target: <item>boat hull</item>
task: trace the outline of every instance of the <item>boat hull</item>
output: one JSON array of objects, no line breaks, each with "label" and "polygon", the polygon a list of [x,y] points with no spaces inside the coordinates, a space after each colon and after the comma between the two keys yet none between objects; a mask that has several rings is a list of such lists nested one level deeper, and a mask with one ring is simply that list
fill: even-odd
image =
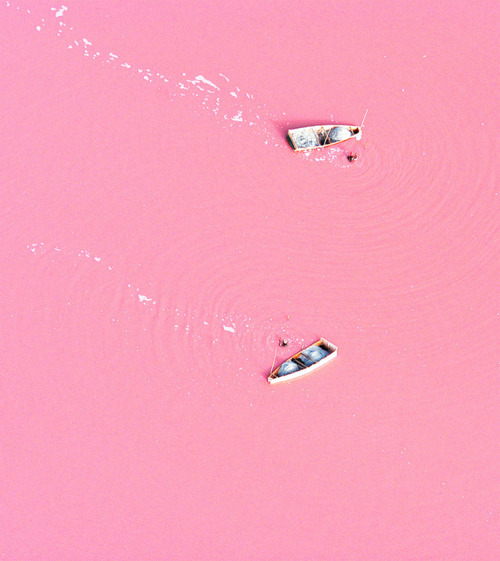
[{"label": "boat hull", "polygon": [[289,130],[287,136],[292,148],[296,151],[303,151],[333,146],[354,138],[357,140],[361,140],[362,130],[360,126],[350,125],[317,125],[319,126],[306,127]]},{"label": "boat hull", "polygon": [[[337,355],[338,348],[334,345],[322,337],[320,340],[292,356],[279,366],[269,375],[268,380],[269,384],[274,384],[293,380],[307,376],[322,368],[331,362]],[[280,376],[279,377],[278,373],[283,365],[290,362],[294,359],[299,359],[301,354],[315,347],[315,345],[328,350],[329,354],[328,354],[313,364],[294,372]]]}]

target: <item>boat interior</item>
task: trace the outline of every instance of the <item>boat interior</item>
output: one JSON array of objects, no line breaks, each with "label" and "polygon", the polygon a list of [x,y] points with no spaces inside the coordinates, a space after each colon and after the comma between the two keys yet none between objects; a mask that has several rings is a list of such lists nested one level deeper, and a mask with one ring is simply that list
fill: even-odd
[{"label": "boat interior", "polygon": [[284,362],[278,370],[275,376],[284,376],[309,367],[319,362],[324,358],[332,353],[333,351],[322,343],[318,343],[310,346],[298,353],[288,360]]},{"label": "boat interior", "polygon": [[328,125],[326,126],[321,126],[305,127],[297,129],[289,130],[287,135],[287,139],[291,146],[295,150],[305,150],[333,145],[347,140],[354,137],[358,138],[361,133],[361,127],[349,125]]},{"label": "boat interior", "polygon": [[[343,140],[346,140],[351,137],[357,135],[360,131],[360,127],[352,127],[348,126],[338,125],[339,126],[328,127],[330,128],[320,127],[316,132],[320,145],[325,146],[336,143]],[[338,137],[336,134],[340,129],[344,135]]]}]

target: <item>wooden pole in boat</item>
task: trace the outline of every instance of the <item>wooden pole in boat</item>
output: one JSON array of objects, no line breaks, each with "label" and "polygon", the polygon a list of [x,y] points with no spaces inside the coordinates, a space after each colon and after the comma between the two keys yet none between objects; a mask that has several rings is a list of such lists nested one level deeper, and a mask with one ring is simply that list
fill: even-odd
[{"label": "wooden pole in boat", "polygon": [[366,118],[368,111],[368,107],[365,112],[365,114],[362,121],[360,129],[361,128],[363,128],[364,124],[364,122]]},{"label": "wooden pole in boat", "polygon": [[274,366],[277,354],[277,349],[276,349],[272,365],[270,372],[269,376],[270,375],[271,375],[274,369]]}]

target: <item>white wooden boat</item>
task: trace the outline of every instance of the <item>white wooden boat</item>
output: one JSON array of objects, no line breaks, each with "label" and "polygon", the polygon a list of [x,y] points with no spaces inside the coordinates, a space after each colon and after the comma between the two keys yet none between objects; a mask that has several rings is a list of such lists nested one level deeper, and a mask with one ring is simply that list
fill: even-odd
[{"label": "white wooden boat", "polygon": [[268,381],[272,384],[291,380],[306,376],[318,370],[333,360],[337,355],[337,347],[323,338],[308,347],[297,353],[275,369],[268,377]]},{"label": "white wooden boat", "polygon": [[288,138],[290,143],[295,151],[303,151],[335,145],[353,138],[359,141],[362,135],[362,126],[348,125],[319,125],[288,130]]}]

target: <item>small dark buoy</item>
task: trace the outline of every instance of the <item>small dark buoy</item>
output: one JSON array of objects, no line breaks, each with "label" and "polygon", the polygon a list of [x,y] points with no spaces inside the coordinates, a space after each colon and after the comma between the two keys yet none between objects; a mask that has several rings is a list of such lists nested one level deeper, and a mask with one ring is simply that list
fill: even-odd
[{"label": "small dark buoy", "polygon": [[284,347],[285,347],[289,344],[288,343],[287,339],[280,339],[279,342],[279,346]]},{"label": "small dark buoy", "polygon": [[347,158],[349,162],[353,162],[357,160],[358,158],[358,154],[356,153],[350,152]]}]

